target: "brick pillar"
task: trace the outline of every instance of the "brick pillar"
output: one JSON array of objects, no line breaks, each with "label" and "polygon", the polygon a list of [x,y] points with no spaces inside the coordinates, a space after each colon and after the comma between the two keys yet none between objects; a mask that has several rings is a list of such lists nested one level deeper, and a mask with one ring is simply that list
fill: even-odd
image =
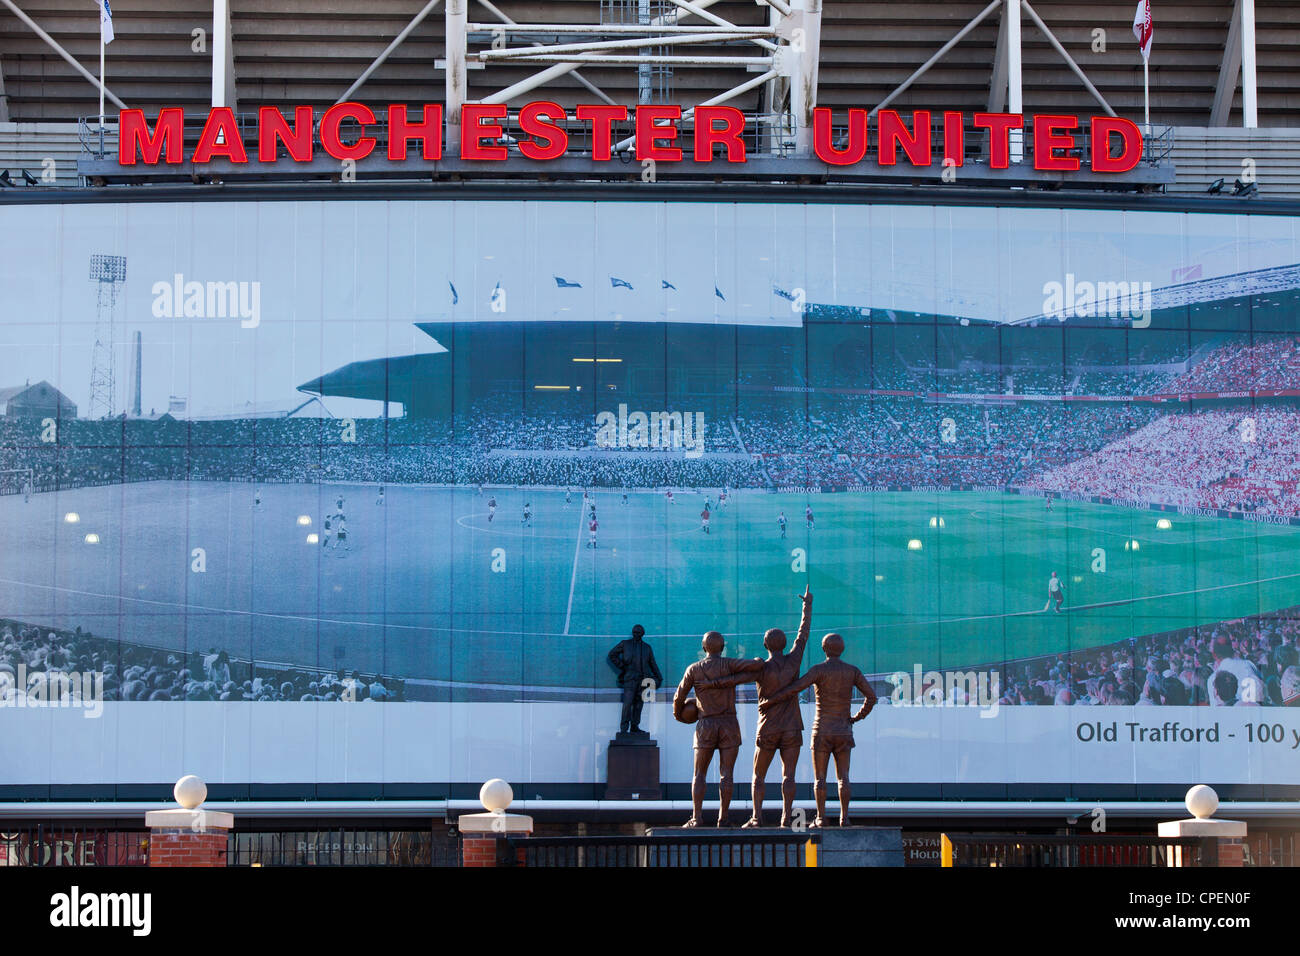
[{"label": "brick pillar", "polygon": [[[160,826],[158,820],[150,819],[149,867],[226,867],[229,826],[215,826],[208,822],[199,833],[193,829],[193,811],[157,811],[156,813],[181,813],[187,818],[185,826]],[[216,816],[214,812],[206,812],[205,816]]]},{"label": "brick pillar", "polygon": [[1244,844],[1241,839],[1217,839],[1218,867],[1244,867],[1245,863]]},{"label": "brick pillar", "polygon": [[465,835],[462,840],[462,867],[495,867],[497,863],[497,838],[493,836],[472,836]]},{"label": "brick pillar", "polygon": [[[498,841],[511,836],[528,837],[534,828],[532,818],[525,815],[499,812],[464,814],[458,818],[457,826],[462,836],[462,867],[496,867],[498,858]],[[519,849],[516,860],[521,866],[525,861],[524,851]]]},{"label": "brick pillar", "polygon": [[181,807],[147,812],[145,822],[150,831],[149,850],[149,866],[154,867],[223,867],[227,865],[228,834],[234,823],[233,813],[203,809],[201,805],[207,794],[206,785],[197,777],[191,775],[181,778],[174,787],[174,795]]},{"label": "brick pillar", "polygon": [[[462,836],[462,865],[466,867],[497,867],[498,841],[511,836],[527,837],[533,832],[533,821],[530,816],[505,812],[513,799],[513,792],[508,783],[500,778],[486,781],[480,791],[480,801],[489,812],[460,815],[457,826]],[[517,853],[517,863],[525,863],[525,855],[522,849]]]}]

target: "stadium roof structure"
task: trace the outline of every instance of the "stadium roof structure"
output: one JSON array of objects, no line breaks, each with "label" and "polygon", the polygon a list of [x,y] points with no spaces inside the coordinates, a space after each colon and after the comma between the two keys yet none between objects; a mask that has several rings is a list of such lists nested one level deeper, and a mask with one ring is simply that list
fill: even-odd
[{"label": "stadium roof structure", "polygon": [[[231,410],[215,413],[200,413],[187,416],[190,421],[210,421],[287,418],[331,418],[335,416],[316,395],[303,400],[292,399],[255,402],[251,401]],[[149,417],[174,417],[167,413],[162,415]]]},{"label": "stadium roof structure", "polygon": [[402,404],[406,413],[415,417],[428,416],[435,391],[434,386],[445,378],[448,370],[446,360],[439,361],[434,353],[417,354],[364,360],[349,363],[298,386],[300,392],[321,397],[330,396]]},{"label": "stadium roof structure", "polygon": [[[534,88],[567,107],[580,102],[701,102],[722,91],[748,85],[733,101],[745,111],[779,113],[782,98],[803,96],[785,74],[800,67],[817,103],[834,107],[984,109],[1050,113],[1108,111],[1139,119],[1142,114],[1142,64],[1132,30],[1132,0],[1081,3],[1070,0],[924,0],[896,3],[826,0],[549,0],[545,5],[519,0],[370,0],[363,4],[333,0],[174,0],[166,4],[119,0],[112,5],[115,39],[106,52],[109,99],[152,113],[167,105],[196,108],[218,103],[237,109],[305,104],[320,108],[351,98],[377,103],[442,100],[455,80],[465,101],[512,101]],[[1260,76],[1255,107],[1259,126],[1289,126],[1300,84],[1295,55],[1300,14],[1288,0],[1167,0],[1155,6],[1155,39],[1151,62],[1152,122],[1158,125],[1251,126],[1251,85]],[[70,121],[98,113],[96,85],[99,27],[96,5],[78,0],[4,0],[0,7],[0,122]],[[762,69],[746,60],[799,44],[811,55],[799,64]],[[624,62],[614,57],[656,55],[666,62]],[[572,51],[600,37],[606,45]],[[642,36],[656,38],[648,48],[634,44]]]},{"label": "stadium roof structure", "polygon": [[[452,369],[449,348],[443,346],[466,334],[517,336],[529,327],[546,328],[545,343],[563,364],[578,361],[570,358],[575,347],[581,348],[601,339],[597,329],[616,327],[614,322],[593,320],[484,321],[463,320],[413,323],[433,342],[435,349],[414,354],[353,361],[297,386],[304,394],[401,404],[407,417],[427,417],[440,413],[439,402],[446,393]],[[859,329],[868,324],[892,325],[909,315],[919,319],[923,314],[881,309],[807,304],[803,316],[805,321],[815,315],[825,328]],[[691,335],[706,339],[722,328],[743,329],[761,336],[766,332],[796,333],[804,327],[804,322],[778,325],[754,325],[726,322],[667,322],[660,318],[649,321],[618,323],[625,332],[671,325],[685,342]],[[925,317],[938,324],[964,325],[984,321],[933,315]],[[610,356],[628,347],[631,340],[605,336],[603,345],[614,350]],[[498,349],[475,346],[469,353],[482,356],[489,366]],[[532,364],[545,367],[544,359]]]},{"label": "stadium roof structure", "polygon": [[[1107,284],[1124,287],[1110,290],[1108,296],[1127,321],[1133,312],[1167,310],[1252,296],[1291,293],[1294,300],[1300,300],[1300,263],[1248,271],[1173,284],[1156,289],[1141,290],[1138,283],[1120,282]],[[1015,321],[1014,325],[1036,325],[1045,321],[1068,322],[1086,319],[1095,323],[1098,317],[1044,312]],[[1094,299],[1103,299],[1101,293],[1094,289]]]},{"label": "stadium roof structure", "polygon": [[[178,0],[162,9],[139,0],[119,0],[113,7],[115,40],[108,47],[105,97],[109,111],[130,107],[153,117],[164,107],[184,107],[193,117],[213,106],[234,110],[242,131],[261,107],[326,109],[340,103],[442,103],[446,111],[447,149],[433,176],[485,176],[457,159],[460,108],[467,103],[508,104],[512,112],[529,100],[552,100],[569,111],[579,104],[680,104],[688,124],[695,106],[725,104],[746,114],[746,145],[754,161],[729,175],[760,180],[835,175],[839,180],[902,183],[937,179],[923,169],[842,170],[809,159],[813,107],[831,107],[842,124],[848,109],[955,112],[969,118],[978,111],[1143,118],[1143,67],[1133,33],[1131,0],[1085,4],[1063,0],[916,0],[900,4],[847,0],[552,0],[544,5],[514,0],[373,0],[365,4],[295,0]],[[992,175],[979,134],[968,129],[962,183],[1156,189],[1173,180],[1174,127],[1270,129],[1285,133],[1300,86],[1294,51],[1300,43],[1300,14],[1286,0],[1172,0],[1157,7],[1151,70],[1151,119],[1145,163],[1126,173],[1097,181],[1087,168],[1067,177],[1040,174],[1018,160],[1009,174]],[[78,124],[79,145],[95,160],[75,165],[82,179],[94,183],[160,180],[162,173],[222,181],[237,179],[249,169],[215,164],[124,176],[114,162],[115,122],[99,137],[98,21],[94,5],[73,0],[0,0],[0,124]],[[1250,142],[1262,176],[1284,179],[1300,144],[1286,136]],[[1238,143],[1222,143],[1233,159],[1187,154],[1221,178],[1241,163]],[[537,165],[514,155],[493,175],[539,177]],[[290,168],[295,178],[338,177],[337,161]],[[555,178],[592,178],[589,163],[547,164]],[[383,170],[400,178],[428,178],[430,166]],[[718,173],[688,166],[658,170],[661,177]],[[636,134],[622,128],[617,146],[629,148]],[[583,132],[575,128],[571,147],[581,153]],[[506,123],[506,140],[518,135],[517,120]],[[1077,141],[1084,156],[1092,147],[1085,132]],[[379,176],[376,166],[359,167],[359,175]]]}]

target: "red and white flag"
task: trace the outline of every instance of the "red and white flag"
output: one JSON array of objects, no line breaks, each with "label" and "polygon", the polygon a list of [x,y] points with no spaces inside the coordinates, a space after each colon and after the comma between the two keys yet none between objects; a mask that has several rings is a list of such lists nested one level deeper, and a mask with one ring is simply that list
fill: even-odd
[{"label": "red and white flag", "polygon": [[1133,32],[1139,43],[1140,51],[1145,62],[1149,58],[1153,35],[1153,27],[1150,0],[1139,0],[1133,23]]}]

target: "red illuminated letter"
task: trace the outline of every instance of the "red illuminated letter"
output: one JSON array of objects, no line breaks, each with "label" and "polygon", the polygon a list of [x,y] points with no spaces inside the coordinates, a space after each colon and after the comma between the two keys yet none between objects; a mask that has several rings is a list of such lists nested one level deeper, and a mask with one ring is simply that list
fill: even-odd
[{"label": "red illuminated letter", "polygon": [[[1133,169],[1140,161],[1143,150],[1142,134],[1137,125],[1126,119],[1115,117],[1093,117],[1091,121],[1092,170],[1096,172],[1119,173]],[[1119,134],[1122,140],[1122,149],[1118,156],[1110,155],[1111,134]]]},{"label": "red illuminated letter", "polygon": [[461,145],[461,158],[467,160],[482,160],[501,161],[507,159],[507,148],[503,145],[483,145],[484,138],[499,139],[504,136],[504,127],[499,123],[480,124],[480,118],[503,119],[507,114],[506,104],[465,104],[462,108]]},{"label": "red illuminated letter", "polygon": [[[712,160],[714,143],[725,145],[727,162],[742,163],[746,161],[746,151],[742,136],[745,125],[744,114],[737,108],[725,106],[702,106],[695,107],[694,158],[696,162],[708,162]],[[723,126],[715,129],[713,122],[721,119]]]},{"label": "red illuminated letter", "polygon": [[988,128],[990,132],[989,151],[990,167],[996,169],[1008,169],[1010,155],[1009,134],[1011,130],[1023,128],[1024,121],[1022,114],[992,113],[975,113],[974,118],[974,126]]},{"label": "red illuminated letter", "polygon": [[278,108],[263,106],[259,111],[258,160],[264,163],[276,162],[277,155],[277,139],[284,143],[292,159],[296,162],[310,162],[313,154],[313,109],[309,106],[300,106],[295,108],[294,126],[291,130]]},{"label": "red illuminated letter", "polygon": [[1076,129],[1078,125],[1078,117],[1071,115],[1039,115],[1034,117],[1033,126],[1034,148],[1034,168],[1039,170],[1058,171],[1074,171],[1080,168],[1079,158],[1069,155],[1057,156],[1054,151],[1072,149],[1076,143],[1071,133],[1059,131]]},{"label": "red illuminated letter", "polygon": [[323,148],[331,156],[340,160],[361,160],[372,152],[376,144],[375,138],[362,135],[352,146],[343,144],[340,137],[340,127],[343,120],[350,118],[355,120],[362,126],[363,134],[365,125],[376,123],[373,111],[365,105],[353,102],[344,102],[330,107],[322,117],[320,124],[320,137]]},{"label": "red illuminated letter", "polygon": [[229,107],[214,107],[210,111],[192,158],[193,163],[207,163],[217,156],[227,158],[236,163],[247,163],[248,159],[233,112]]},{"label": "red illuminated letter", "polygon": [[896,147],[901,144],[911,164],[915,166],[929,166],[931,162],[930,127],[930,111],[918,111],[913,113],[913,128],[909,134],[897,111],[881,110],[877,122],[878,156],[879,165],[896,165]]},{"label": "red illuminated letter", "polygon": [[635,119],[636,131],[636,160],[651,159],[657,161],[680,161],[683,153],[679,147],[658,145],[660,140],[672,141],[676,139],[678,132],[676,125],[662,126],[655,125],[655,121],[660,119],[679,120],[681,116],[681,107],[676,105],[650,106],[637,106]]},{"label": "red illuminated letter", "polygon": [[520,141],[519,147],[521,154],[532,160],[549,160],[558,158],[566,152],[568,144],[567,132],[555,123],[567,120],[567,114],[559,104],[549,101],[540,101],[527,104],[519,112],[520,129],[532,139]]},{"label": "red illuminated letter", "polygon": [[964,137],[963,114],[959,112],[944,112],[944,155],[945,165],[958,166],[964,165]]},{"label": "red illuminated letter", "polygon": [[439,160],[442,154],[442,106],[438,104],[424,104],[422,112],[422,120],[416,124],[407,120],[407,107],[401,103],[388,106],[388,136],[387,157],[391,160],[405,160],[407,156],[407,145],[410,140],[417,139],[422,142],[421,155],[424,160]]},{"label": "red illuminated letter", "polygon": [[837,150],[833,143],[832,115],[830,108],[818,107],[813,110],[814,129],[813,134],[813,145],[815,155],[824,162],[834,165],[852,165],[862,160],[867,149],[868,111],[861,109],[849,109],[848,114],[848,145],[842,150]]},{"label": "red illuminated letter", "polygon": [[145,164],[154,165],[159,162],[165,144],[166,150],[165,163],[176,164],[183,162],[183,108],[163,108],[159,113],[155,130],[151,134],[142,110],[134,109],[122,110],[119,114],[119,165],[136,165],[138,155]]},{"label": "red illuminated letter", "polygon": [[612,125],[614,121],[625,122],[628,117],[627,106],[587,105],[578,105],[575,109],[575,116],[580,121],[592,121],[592,160],[607,161],[611,159],[612,141]]}]

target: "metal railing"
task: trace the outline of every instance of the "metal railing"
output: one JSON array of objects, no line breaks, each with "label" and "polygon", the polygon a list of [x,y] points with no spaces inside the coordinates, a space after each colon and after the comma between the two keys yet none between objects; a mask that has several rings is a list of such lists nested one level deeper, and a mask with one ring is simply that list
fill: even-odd
[{"label": "metal railing", "polygon": [[1169,866],[1202,867],[1217,865],[1217,844],[1213,839],[1148,837],[1135,835],[1069,835],[1061,836],[1002,834],[941,834],[942,867],[1054,867],[1063,868],[1101,866],[1116,867],[1165,867]]},{"label": "metal railing", "polygon": [[498,839],[498,865],[540,867],[802,867],[808,865],[809,845],[819,844],[820,836],[814,832],[760,833],[738,831],[733,834],[658,833],[636,836],[514,837]]},{"label": "metal railing", "polygon": [[227,866],[434,866],[447,867],[460,865],[459,842],[444,831],[428,829],[411,829],[407,830],[338,828],[329,830],[238,831],[229,833],[227,859]]},{"label": "metal railing", "polygon": [[1143,161],[1149,164],[1157,166],[1168,160],[1172,154],[1174,141],[1174,127],[1170,126],[1152,127],[1150,131],[1144,134],[1144,150]]},{"label": "metal railing", "polygon": [[118,831],[95,829],[49,827],[42,825],[10,828],[0,822],[0,866],[35,867],[144,866],[148,865],[149,835],[147,831]]},{"label": "metal railing", "polygon": [[101,126],[98,115],[91,117],[78,117],[78,138],[82,151],[97,159],[102,159],[107,155],[116,153],[117,127],[115,120],[111,128],[107,127],[107,118],[105,126]]}]

